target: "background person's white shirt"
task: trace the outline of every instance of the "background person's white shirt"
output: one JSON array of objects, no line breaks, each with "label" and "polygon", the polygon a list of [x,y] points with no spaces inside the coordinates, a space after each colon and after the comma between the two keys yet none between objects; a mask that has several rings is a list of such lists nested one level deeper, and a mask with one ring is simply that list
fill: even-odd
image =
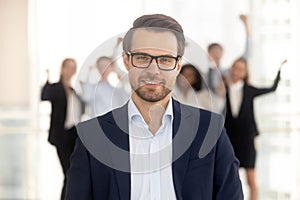
[{"label": "background person's white shirt", "polygon": [[172,130],[173,114],[172,99],[170,99],[162,120],[162,125],[154,136],[149,130],[148,127],[131,98],[128,105],[129,129],[130,157],[131,177],[131,200],[172,200],[176,199],[172,173]]},{"label": "background person's white shirt", "polygon": [[86,104],[86,113],[89,117],[93,117],[98,116],[104,114],[113,109],[121,106],[125,104],[129,99],[130,95],[126,91],[124,87],[115,87],[111,85],[108,81],[104,81],[100,80],[100,81],[94,84],[89,83],[87,82],[82,84],[82,98],[83,100]]},{"label": "background person's white shirt", "polygon": [[243,89],[244,83],[243,81],[239,81],[236,83],[229,83],[228,87],[229,91],[229,98],[232,116],[234,117],[238,117],[238,116],[240,109],[242,101],[243,95]]},{"label": "background person's white shirt", "polygon": [[65,123],[64,125],[65,129],[69,129],[76,125],[79,121],[80,123],[81,113],[81,102],[78,98],[74,91],[72,89],[72,93],[68,95],[66,95],[67,101],[66,118]]}]

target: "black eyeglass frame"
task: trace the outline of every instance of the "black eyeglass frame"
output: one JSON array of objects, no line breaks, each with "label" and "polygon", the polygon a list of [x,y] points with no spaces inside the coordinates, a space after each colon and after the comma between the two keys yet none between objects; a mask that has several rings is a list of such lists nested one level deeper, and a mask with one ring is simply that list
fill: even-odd
[{"label": "black eyeglass frame", "polygon": [[[144,69],[149,68],[149,67],[151,64],[153,60],[154,59],[155,59],[157,66],[160,70],[165,71],[171,71],[175,69],[178,61],[181,56],[178,55],[177,57],[167,55],[155,56],[150,55],[150,54],[138,52],[132,52],[129,51],[125,53],[130,57],[131,57],[131,62],[132,66],[133,66],[140,69]],[[133,61],[132,56],[134,56],[135,55],[142,55],[151,57],[151,59],[148,65],[149,66],[143,67],[137,66],[133,64]],[[173,68],[168,69],[162,68],[159,66],[157,58],[162,58],[163,57],[172,58],[176,60]]]}]

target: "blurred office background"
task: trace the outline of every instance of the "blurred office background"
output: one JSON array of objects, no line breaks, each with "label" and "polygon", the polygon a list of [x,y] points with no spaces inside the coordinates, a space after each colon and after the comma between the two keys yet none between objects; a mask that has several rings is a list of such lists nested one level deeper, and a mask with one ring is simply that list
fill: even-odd
[{"label": "blurred office background", "polygon": [[[252,49],[250,61],[250,81],[257,86],[270,86],[281,62],[287,57],[288,63],[282,68],[282,80],[276,92],[257,99],[255,103],[257,121],[261,132],[256,142],[258,152],[257,163],[257,175],[260,200],[300,200],[300,79],[300,0],[211,0],[207,1],[191,0],[133,0],[129,1],[117,0],[11,0],[0,0],[0,189],[0,199],[35,199],[48,200],[59,199],[63,176],[57,157],[55,148],[47,142],[50,107],[48,103],[40,103],[40,89],[46,78],[45,68],[50,70],[50,81],[58,81],[61,61],[66,57],[74,57],[80,67],[92,51],[105,41],[116,35],[127,31],[134,19],[143,14],[160,13],[172,16],[182,24],[186,35],[205,49],[210,42],[220,42],[224,47],[224,57],[221,66],[230,66],[233,60],[243,53],[245,37],[243,26],[239,19],[240,14],[248,14],[252,40]],[[244,171],[240,170],[244,185],[246,185]],[[245,195],[247,198],[247,190],[245,186]]]}]

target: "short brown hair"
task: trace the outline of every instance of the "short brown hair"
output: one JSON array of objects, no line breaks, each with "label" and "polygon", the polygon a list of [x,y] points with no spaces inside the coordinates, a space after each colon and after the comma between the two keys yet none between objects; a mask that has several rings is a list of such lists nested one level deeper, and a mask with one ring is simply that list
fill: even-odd
[{"label": "short brown hair", "polygon": [[133,26],[131,29],[129,29],[125,36],[123,40],[123,52],[127,52],[131,50],[131,43],[134,31],[138,28],[162,28],[160,29],[153,29],[156,31],[168,31],[172,32],[176,36],[178,48],[177,46],[177,52],[179,56],[183,56],[184,52],[185,44],[185,39],[181,25],[174,19],[168,16],[161,14],[153,14],[151,15],[144,15],[138,18],[134,21]]},{"label": "short brown hair", "polygon": [[222,52],[223,50],[223,48],[221,44],[217,43],[211,43],[210,45],[209,43],[208,50],[209,53],[212,49],[217,48],[219,48]]},{"label": "short brown hair", "polygon": [[100,64],[98,63],[104,60],[107,60],[111,62],[112,64],[113,60],[111,57],[106,56],[102,56],[100,57],[96,60],[96,64]]}]

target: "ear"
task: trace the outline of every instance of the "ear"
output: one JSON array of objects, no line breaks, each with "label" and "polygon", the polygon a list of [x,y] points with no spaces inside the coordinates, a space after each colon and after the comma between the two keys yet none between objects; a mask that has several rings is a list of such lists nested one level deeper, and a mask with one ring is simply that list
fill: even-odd
[{"label": "ear", "polygon": [[128,72],[129,70],[129,56],[124,52],[123,51],[122,56],[124,65],[127,70]]}]

